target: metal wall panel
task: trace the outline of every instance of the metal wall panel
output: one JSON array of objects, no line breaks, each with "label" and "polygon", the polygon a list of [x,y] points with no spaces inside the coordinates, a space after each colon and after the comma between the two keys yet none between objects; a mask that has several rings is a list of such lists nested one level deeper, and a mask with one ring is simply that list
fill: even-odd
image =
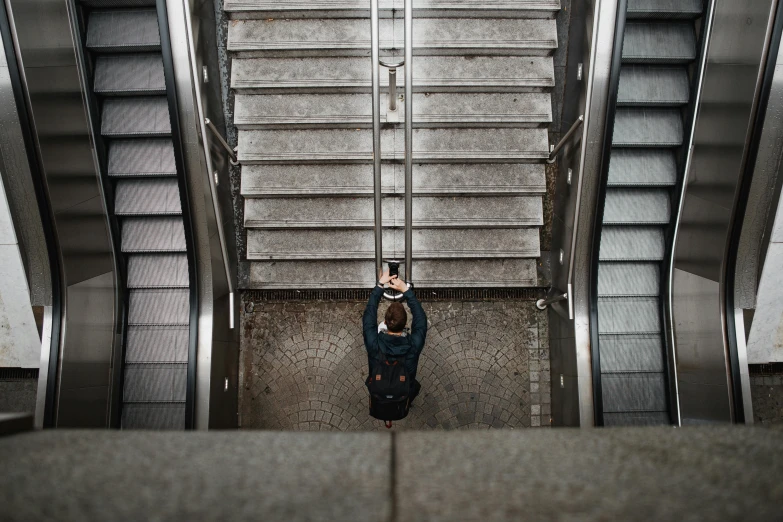
[{"label": "metal wall panel", "polygon": [[60,345],[56,395],[57,409],[55,424],[60,427],[108,427],[112,380],[111,370],[118,310],[115,258],[86,109],[84,105],[66,4],[63,0],[6,0],[15,41],[17,58],[22,71],[48,194],[53,211],[59,249],[64,295],[63,325]]},{"label": "metal wall panel", "polygon": [[683,425],[708,422],[726,422],[735,420],[732,392],[731,359],[726,338],[726,320],[733,320],[733,310],[727,318],[724,303],[727,244],[750,131],[755,114],[755,105],[776,3],[771,0],[749,0],[745,2],[718,0],[715,4],[713,22],[697,116],[693,133],[692,155],[687,173],[671,268],[670,321],[673,327],[681,421]]}]

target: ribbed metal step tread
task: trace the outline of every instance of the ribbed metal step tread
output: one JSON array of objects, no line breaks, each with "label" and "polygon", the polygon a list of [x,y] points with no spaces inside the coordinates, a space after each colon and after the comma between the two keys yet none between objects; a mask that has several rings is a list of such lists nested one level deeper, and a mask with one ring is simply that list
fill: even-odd
[{"label": "ribbed metal step tread", "polygon": [[127,277],[127,284],[129,288],[187,288],[189,284],[187,257],[183,252],[179,254],[133,254],[128,256]]},{"label": "ribbed metal step tread", "polygon": [[598,322],[599,334],[645,334],[658,333],[661,329],[660,320],[659,299],[655,297],[598,297]]},{"label": "ribbed metal step tread", "polygon": [[[246,95],[238,94],[235,99],[234,123],[239,129],[284,128],[292,125],[298,128],[315,127],[345,128],[372,127],[372,103],[370,94],[296,94]],[[550,94],[546,93],[417,93],[412,96],[415,108],[414,127],[436,127],[459,126],[473,127],[486,126],[540,127],[552,121]],[[401,121],[405,121],[404,104],[400,101],[397,112]],[[387,121],[388,105],[384,103],[381,112],[381,122]]]},{"label": "ribbed metal step tread", "polygon": [[656,23],[642,22],[628,22],[625,27],[622,56],[622,62],[627,63],[643,63],[680,64],[696,60],[696,39],[692,23],[688,22],[681,23],[677,22]]},{"label": "ribbed metal step tread", "polygon": [[158,54],[118,54],[114,55],[99,55],[95,60],[94,90],[97,94],[110,95],[165,94],[165,81],[162,56]]},{"label": "ribbed metal step tread", "polygon": [[160,39],[157,13],[155,9],[124,9],[120,10],[92,11],[88,19],[86,45],[91,51],[106,52],[132,52],[156,50],[160,48]]},{"label": "ribbed metal step tread", "polygon": [[125,363],[188,363],[189,326],[184,325],[170,326],[152,326],[132,325],[127,328]]},{"label": "ribbed metal step tread", "polygon": [[[548,157],[548,137],[546,129],[517,129],[499,128],[487,129],[444,128],[440,129],[413,129],[413,159],[418,162],[461,163],[489,163],[494,162],[513,163],[542,161]],[[372,159],[372,131],[368,129],[308,129],[304,130],[258,130],[240,131],[238,139],[238,157],[243,164],[280,163],[370,163]],[[404,156],[404,129],[386,129],[381,135],[382,157],[386,160],[402,160]]]},{"label": "ribbed metal step tread", "polygon": [[123,253],[160,252],[186,252],[186,245],[182,217],[134,217],[123,219],[121,228],[122,248]]},{"label": "ribbed metal step tread", "polygon": [[688,103],[690,92],[689,78],[685,67],[676,67],[633,65],[626,65],[621,68],[619,82],[617,106],[629,105],[646,106],[680,106]]},{"label": "ribbed metal step tread", "polygon": [[623,372],[661,372],[665,371],[664,358],[664,348],[660,333],[647,335],[600,335],[600,364],[602,373]]},{"label": "ribbed metal step tread", "polygon": [[[414,92],[517,92],[549,90],[554,87],[553,57],[497,56],[420,56],[413,62]],[[366,58],[337,57],[317,58],[237,58],[232,60],[231,87],[238,92],[250,94],[304,92],[318,93],[359,92],[369,93],[371,88],[371,70],[366,63]],[[385,89],[388,84],[388,75],[384,73],[381,77],[381,86]],[[401,90],[404,82],[401,74],[397,74],[397,83]]]},{"label": "ribbed metal step tread", "polygon": [[[335,289],[371,287],[374,282],[374,260],[341,260],[337,261],[250,261],[245,278],[247,282],[245,288],[278,289]],[[531,287],[538,286],[536,259],[433,260],[415,260],[415,269],[414,280],[420,288],[462,288]]]},{"label": "ribbed metal step tread", "polygon": [[171,131],[167,97],[163,96],[111,98],[104,99],[101,128],[101,135],[109,137],[163,136],[170,135]]},{"label": "ribbed metal step tread", "polygon": [[134,289],[129,292],[129,302],[128,325],[188,325],[190,318],[190,307],[189,303],[190,293],[189,289]]},{"label": "ribbed metal step tread", "polygon": [[[374,259],[375,251],[373,230],[251,230],[247,230],[247,260],[289,260]],[[412,230],[412,246],[416,259],[435,258],[455,259],[460,258],[535,258],[540,255],[538,230],[534,228],[522,229],[424,229]],[[386,230],[383,235],[384,259],[404,258],[404,230]]]},{"label": "ribbed metal step tread", "polygon": [[187,376],[187,364],[176,363],[135,365],[126,363],[124,370],[123,395],[123,400],[129,402],[159,402],[182,401],[186,400]]},{"label": "ribbed metal step tread", "polygon": [[135,179],[121,179],[116,182],[115,203],[115,214],[121,216],[146,215],[181,215],[181,207],[178,180],[174,178],[137,178]]},{"label": "ribbed metal step tread", "polygon": [[[370,37],[366,19],[351,18],[335,19],[274,19],[243,20],[228,24],[228,49],[235,57],[310,56],[370,56]],[[413,38],[413,55],[467,54],[472,55],[549,55],[557,48],[556,20],[448,18],[418,18]],[[402,24],[388,19],[380,19],[380,50],[402,49],[404,45]]]},{"label": "ribbed metal step tread", "polygon": [[616,147],[673,147],[680,146],[683,141],[683,129],[681,113],[678,109],[635,109],[623,108],[616,111],[612,144]]},{"label": "ribbed metal step tread", "polygon": [[[413,200],[413,226],[419,228],[437,227],[441,228],[486,227],[504,228],[543,225],[541,198],[537,196],[521,197],[488,198],[478,197],[418,197]],[[373,198],[346,198],[334,197],[330,198],[254,198],[245,200],[244,225],[248,228],[374,228]],[[384,226],[404,226],[404,199],[395,198],[383,204],[383,216]]]},{"label": "ribbed metal step tread", "polygon": [[138,177],[161,176],[177,176],[173,145],[170,139],[134,139],[132,140],[112,140],[109,144],[108,173],[109,177]]},{"label": "ribbed metal step tread", "polygon": [[670,199],[667,188],[608,188],[606,192],[603,223],[610,225],[641,225],[668,224],[670,217]]},{"label": "ribbed metal step tread", "polygon": [[674,151],[665,149],[651,150],[627,148],[618,148],[611,151],[608,181],[608,187],[635,186],[674,186],[677,178],[677,166]]},{"label": "ribbed metal step tread", "polygon": [[[356,196],[373,195],[373,180],[372,165],[339,165],[244,165],[241,170],[241,195],[247,197]],[[532,194],[542,194],[546,193],[544,165],[539,164],[420,164],[416,166],[416,174],[413,180],[413,193],[419,195],[454,195],[461,194],[510,196]],[[392,164],[382,168],[382,193],[387,194],[404,194],[404,165]]]},{"label": "ribbed metal step tread", "polygon": [[703,0],[629,0],[627,6],[626,17],[629,19],[638,19],[655,18],[659,19],[696,18],[701,14],[703,6]]},{"label": "ribbed metal step tread", "polygon": [[154,7],[156,4],[156,0],[80,0],[78,3],[95,8],[105,8],[128,7]]},{"label": "ribbed metal step tread", "polygon": [[611,413],[642,412],[666,412],[668,409],[665,378],[663,373],[626,373],[622,374],[601,374],[601,380],[603,411]]},{"label": "ribbed metal step tread", "polygon": [[662,261],[665,250],[664,233],[661,227],[640,227],[604,226],[602,230],[600,250],[600,261]]},{"label": "ribbed metal step tread", "polygon": [[604,426],[654,426],[671,424],[668,411],[655,411],[651,412],[625,412],[619,413],[603,412]]},{"label": "ribbed metal step tread", "polygon": [[635,263],[619,262],[615,263],[603,262],[599,264],[598,279],[598,296],[658,296],[660,291],[660,269],[658,263]]},{"label": "ribbed metal step tread", "polygon": [[178,404],[123,404],[122,411],[122,429],[176,430],[185,430],[185,402]]},{"label": "ribbed metal step tread", "polygon": [[[232,18],[259,18],[257,19],[296,17],[325,18],[369,18],[370,7],[367,2],[358,0],[225,0],[224,11]],[[560,9],[560,0],[504,0],[493,2],[488,2],[449,0],[421,0],[414,4],[414,16],[498,17],[553,18]],[[388,10],[402,11],[403,7],[402,0],[382,0],[379,6],[384,16],[389,16]]]}]

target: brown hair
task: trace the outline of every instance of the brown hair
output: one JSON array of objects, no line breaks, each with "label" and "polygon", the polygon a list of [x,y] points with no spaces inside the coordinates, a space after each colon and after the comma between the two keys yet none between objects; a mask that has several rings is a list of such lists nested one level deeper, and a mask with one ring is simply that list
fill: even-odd
[{"label": "brown hair", "polygon": [[407,314],[402,304],[397,302],[391,303],[385,314],[385,323],[389,331],[395,333],[402,332],[407,322]]}]

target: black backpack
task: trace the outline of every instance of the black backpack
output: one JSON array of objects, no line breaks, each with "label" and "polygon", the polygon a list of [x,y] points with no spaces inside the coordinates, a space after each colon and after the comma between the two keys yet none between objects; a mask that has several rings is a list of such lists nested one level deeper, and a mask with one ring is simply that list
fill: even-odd
[{"label": "black backpack", "polygon": [[397,360],[388,360],[382,349],[379,345],[380,361],[371,368],[371,373],[366,383],[370,397],[370,415],[377,419],[385,421],[386,427],[391,429],[392,421],[405,418],[409,411],[412,382],[403,361]]}]

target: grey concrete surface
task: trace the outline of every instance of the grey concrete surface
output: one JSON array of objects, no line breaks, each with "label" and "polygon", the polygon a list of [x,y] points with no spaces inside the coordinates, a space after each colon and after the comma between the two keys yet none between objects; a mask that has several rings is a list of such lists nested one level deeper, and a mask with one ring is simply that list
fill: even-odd
[{"label": "grey concrete surface", "polygon": [[533,520],[540,521],[671,520],[696,521],[779,520],[783,501],[783,433],[778,429],[733,427],[569,430],[515,430],[433,433],[387,433],[194,432],[168,433],[51,430],[0,437],[0,499],[3,520],[116,521],[242,520],[293,521],[372,520],[381,522],[459,520]]},{"label": "grey concrete surface", "polygon": [[750,380],[754,423],[764,426],[783,426],[783,375],[778,374],[776,375],[751,375]]}]

